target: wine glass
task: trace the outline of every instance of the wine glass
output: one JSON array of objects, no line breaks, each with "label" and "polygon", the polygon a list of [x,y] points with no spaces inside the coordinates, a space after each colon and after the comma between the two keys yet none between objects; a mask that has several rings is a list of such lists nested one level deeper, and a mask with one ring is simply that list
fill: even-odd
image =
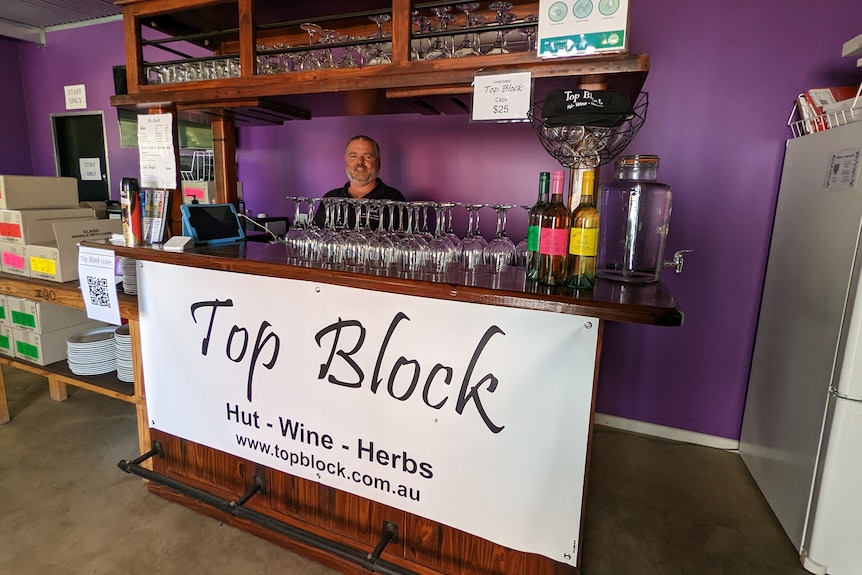
[{"label": "wine glass", "polygon": [[436,220],[435,231],[433,238],[428,245],[429,255],[427,265],[430,272],[435,275],[442,275],[446,273],[451,265],[456,259],[458,252],[456,247],[447,235],[445,227],[445,219],[447,210],[455,204],[448,202],[438,202],[432,204],[435,210],[435,216]]},{"label": "wine glass", "polygon": [[321,232],[319,242],[319,253],[320,259],[324,265],[334,266],[341,263],[342,259],[341,241],[336,226],[337,200],[334,198],[325,198],[322,200],[325,212],[325,221],[324,228]]},{"label": "wine glass", "polygon": [[[412,23],[418,27],[418,32],[422,34],[429,33],[432,29],[431,20],[428,16],[420,15],[417,13],[412,14]],[[422,49],[422,39],[411,41],[411,60],[420,60],[424,58],[424,52]],[[417,50],[413,45],[414,41],[419,48]]]},{"label": "wine glass", "polygon": [[526,38],[527,44],[527,51],[531,52],[535,49],[534,40],[537,34],[537,30],[538,14],[531,14],[523,17],[523,22],[530,25],[523,28],[519,28],[518,32]]},{"label": "wine glass", "polygon": [[382,30],[383,23],[391,20],[391,14],[379,14],[375,15],[369,16],[369,19],[373,21],[377,26],[377,30],[372,35],[372,37],[377,38],[381,38],[390,37],[391,34]]},{"label": "wine glass", "polygon": [[391,64],[391,58],[385,51],[382,43],[374,43],[369,49],[365,59],[368,66],[387,64]]},{"label": "wine glass", "polygon": [[468,217],[468,227],[466,235],[459,243],[460,264],[463,269],[467,271],[474,271],[485,263],[485,249],[487,242],[481,235],[479,228],[479,211],[485,204],[462,204],[467,211]]},{"label": "wine glass", "polygon": [[515,206],[506,204],[493,204],[489,206],[495,210],[497,217],[495,238],[485,247],[485,259],[490,265],[490,271],[493,273],[505,273],[513,262],[516,252],[516,248],[514,244],[508,236],[506,232],[507,211]]},{"label": "wine glass", "polygon": [[313,224],[313,219],[315,211],[315,204],[320,199],[307,197],[299,199],[307,205],[307,213],[305,222],[302,228],[302,235],[299,239],[300,251],[300,257],[303,261],[310,262],[314,262],[318,260],[319,256],[319,251],[320,231]]},{"label": "wine glass", "polygon": [[448,30],[449,25],[456,17],[451,13],[451,6],[443,6],[433,8],[438,24],[438,30],[444,34],[435,38],[425,55],[426,60],[450,58],[452,54],[444,39],[445,34]]},{"label": "wine glass", "polygon": [[[515,253],[514,266],[525,267],[527,263],[529,240],[529,230],[528,233],[515,247]],[[519,207],[525,210],[529,219],[529,214],[533,207],[533,205],[528,204],[524,205],[520,205]]]},{"label": "wine glass", "polygon": [[[368,241],[367,262],[372,268],[379,269],[387,269],[393,262],[395,250],[395,245],[391,237],[385,228],[384,224],[383,211],[391,207],[387,204],[388,200],[370,200],[369,208],[366,213],[366,223],[365,227],[368,234]],[[378,224],[372,232],[368,233],[372,228],[371,219],[372,213],[376,213]]]},{"label": "wine glass", "polygon": [[481,55],[477,45],[477,42],[472,39],[478,35],[473,33],[469,30],[477,21],[477,17],[471,13],[480,7],[478,2],[472,2],[463,4],[456,5],[457,8],[465,13],[465,27],[467,30],[461,43],[454,52],[453,56],[457,58],[466,56]]},{"label": "wine glass", "polygon": [[354,212],[353,227],[346,230],[344,235],[343,252],[344,255],[343,260],[345,265],[353,267],[365,266],[368,248],[368,241],[363,226],[362,209],[369,200],[364,198],[350,198],[346,200],[348,211],[351,207]]},{"label": "wine glass", "polygon": [[[509,12],[513,6],[511,2],[505,2],[497,1],[490,4],[488,8],[496,12],[496,22],[502,25],[513,21],[516,17]],[[506,36],[509,31],[498,30],[496,39],[494,45],[485,53],[488,55],[509,53],[510,51],[506,43]]]},{"label": "wine glass", "polygon": [[414,233],[415,218],[416,210],[414,206],[408,205],[406,211],[407,215],[406,230],[406,234],[398,243],[398,248],[401,270],[409,275],[413,275],[421,271],[424,265],[427,253],[427,243]]},{"label": "wine glass", "polygon": [[[320,55],[318,60],[320,69],[332,69],[337,68],[333,58],[333,54],[331,46],[326,46]],[[341,36],[339,32],[329,29],[324,29],[320,31],[321,42],[325,45],[334,43],[337,38]]]},{"label": "wine glass", "polygon": [[[363,64],[362,55],[357,46],[350,45],[345,48],[337,63],[337,68],[360,68]],[[341,35],[337,41],[344,42],[349,41],[354,39],[354,37]]]},{"label": "wine glass", "polygon": [[294,215],[293,224],[285,237],[285,241],[287,253],[288,263],[299,263],[300,259],[300,246],[299,242],[303,235],[303,230],[304,224],[300,224],[301,207],[303,198],[292,196],[287,196],[294,204]]},{"label": "wine glass", "polygon": [[448,202],[445,204],[446,208],[446,229],[445,234],[451,244],[457,248],[461,240],[461,238],[454,232],[453,225],[454,220],[453,213],[453,209],[457,204],[453,202]]},{"label": "wine glass", "polygon": [[[306,52],[303,52],[299,59],[299,68],[303,71],[314,70],[319,69],[320,63],[316,57],[313,49],[309,48]],[[309,39],[309,46],[314,46],[314,35],[318,34],[322,31],[322,27],[320,25],[313,23],[304,23],[299,26],[300,28],[308,33]]]}]

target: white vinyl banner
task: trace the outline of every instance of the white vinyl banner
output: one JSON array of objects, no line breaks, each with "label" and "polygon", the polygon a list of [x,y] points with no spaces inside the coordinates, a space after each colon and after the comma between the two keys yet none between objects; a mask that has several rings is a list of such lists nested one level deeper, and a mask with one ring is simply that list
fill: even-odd
[{"label": "white vinyl banner", "polygon": [[270,467],[419,515],[508,547],[576,565],[598,330],[597,318],[425,298],[332,285],[154,263],[139,262],[139,306],[147,405],[152,428]]}]

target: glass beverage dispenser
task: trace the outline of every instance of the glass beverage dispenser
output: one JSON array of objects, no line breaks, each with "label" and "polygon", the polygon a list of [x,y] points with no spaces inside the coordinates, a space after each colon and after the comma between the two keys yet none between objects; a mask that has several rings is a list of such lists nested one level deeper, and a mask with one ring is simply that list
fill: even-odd
[{"label": "glass beverage dispenser", "polygon": [[[615,163],[615,180],[602,186],[601,201],[600,242],[597,265],[597,276],[604,279],[632,283],[657,282],[660,270],[665,266],[663,256],[671,212],[672,188],[656,181],[659,164],[659,156],[645,155],[619,157]],[[675,255],[673,264],[680,273],[682,265],[682,251]]]}]

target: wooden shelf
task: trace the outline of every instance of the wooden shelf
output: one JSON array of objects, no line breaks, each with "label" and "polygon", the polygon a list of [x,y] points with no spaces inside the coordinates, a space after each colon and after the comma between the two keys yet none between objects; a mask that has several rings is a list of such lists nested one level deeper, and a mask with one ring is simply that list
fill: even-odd
[{"label": "wooden shelf", "polygon": [[[43,301],[85,310],[85,306],[78,281],[59,283],[24,277],[6,273],[0,273],[0,295],[14,296],[37,301]],[[138,319],[137,298],[121,293],[118,297],[121,317],[125,319]]]},{"label": "wooden shelf", "polygon": [[[124,13],[129,94],[112,97],[113,106],[142,109],[175,104],[178,109],[196,110],[223,118],[227,115],[239,126],[280,124],[286,121],[316,117],[397,113],[462,114],[470,112],[473,77],[479,72],[531,72],[535,81],[534,100],[541,100],[549,89],[561,87],[606,87],[617,91],[636,92],[642,88],[650,66],[647,55],[614,54],[551,59],[539,59],[533,51],[433,60],[410,60],[412,35],[411,12],[416,5],[428,12],[428,8],[445,2],[413,3],[408,0],[372,0],[324,3],[305,1],[283,3],[276,0],[196,0],[182,3],[175,0],[120,0]],[[305,21],[330,23],[340,32],[368,36],[376,29],[367,14],[391,13],[391,64],[353,68],[257,74],[258,46],[286,46],[292,51],[309,43],[298,23]],[[240,77],[147,85],[141,26],[146,26],[206,49],[211,55],[238,55],[241,64]],[[538,2],[515,0],[512,12],[521,18],[538,10]],[[453,12],[463,19],[464,15],[453,7]]]}]

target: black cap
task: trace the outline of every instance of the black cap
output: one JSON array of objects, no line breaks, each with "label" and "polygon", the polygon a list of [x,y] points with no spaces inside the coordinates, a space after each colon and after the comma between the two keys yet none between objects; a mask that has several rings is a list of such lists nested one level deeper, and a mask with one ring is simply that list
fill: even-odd
[{"label": "black cap", "polygon": [[613,127],[618,126],[634,115],[633,107],[628,98],[622,93],[604,90],[562,89],[556,89],[548,91],[542,107],[542,117],[549,126],[578,125],[604,127]]}]

